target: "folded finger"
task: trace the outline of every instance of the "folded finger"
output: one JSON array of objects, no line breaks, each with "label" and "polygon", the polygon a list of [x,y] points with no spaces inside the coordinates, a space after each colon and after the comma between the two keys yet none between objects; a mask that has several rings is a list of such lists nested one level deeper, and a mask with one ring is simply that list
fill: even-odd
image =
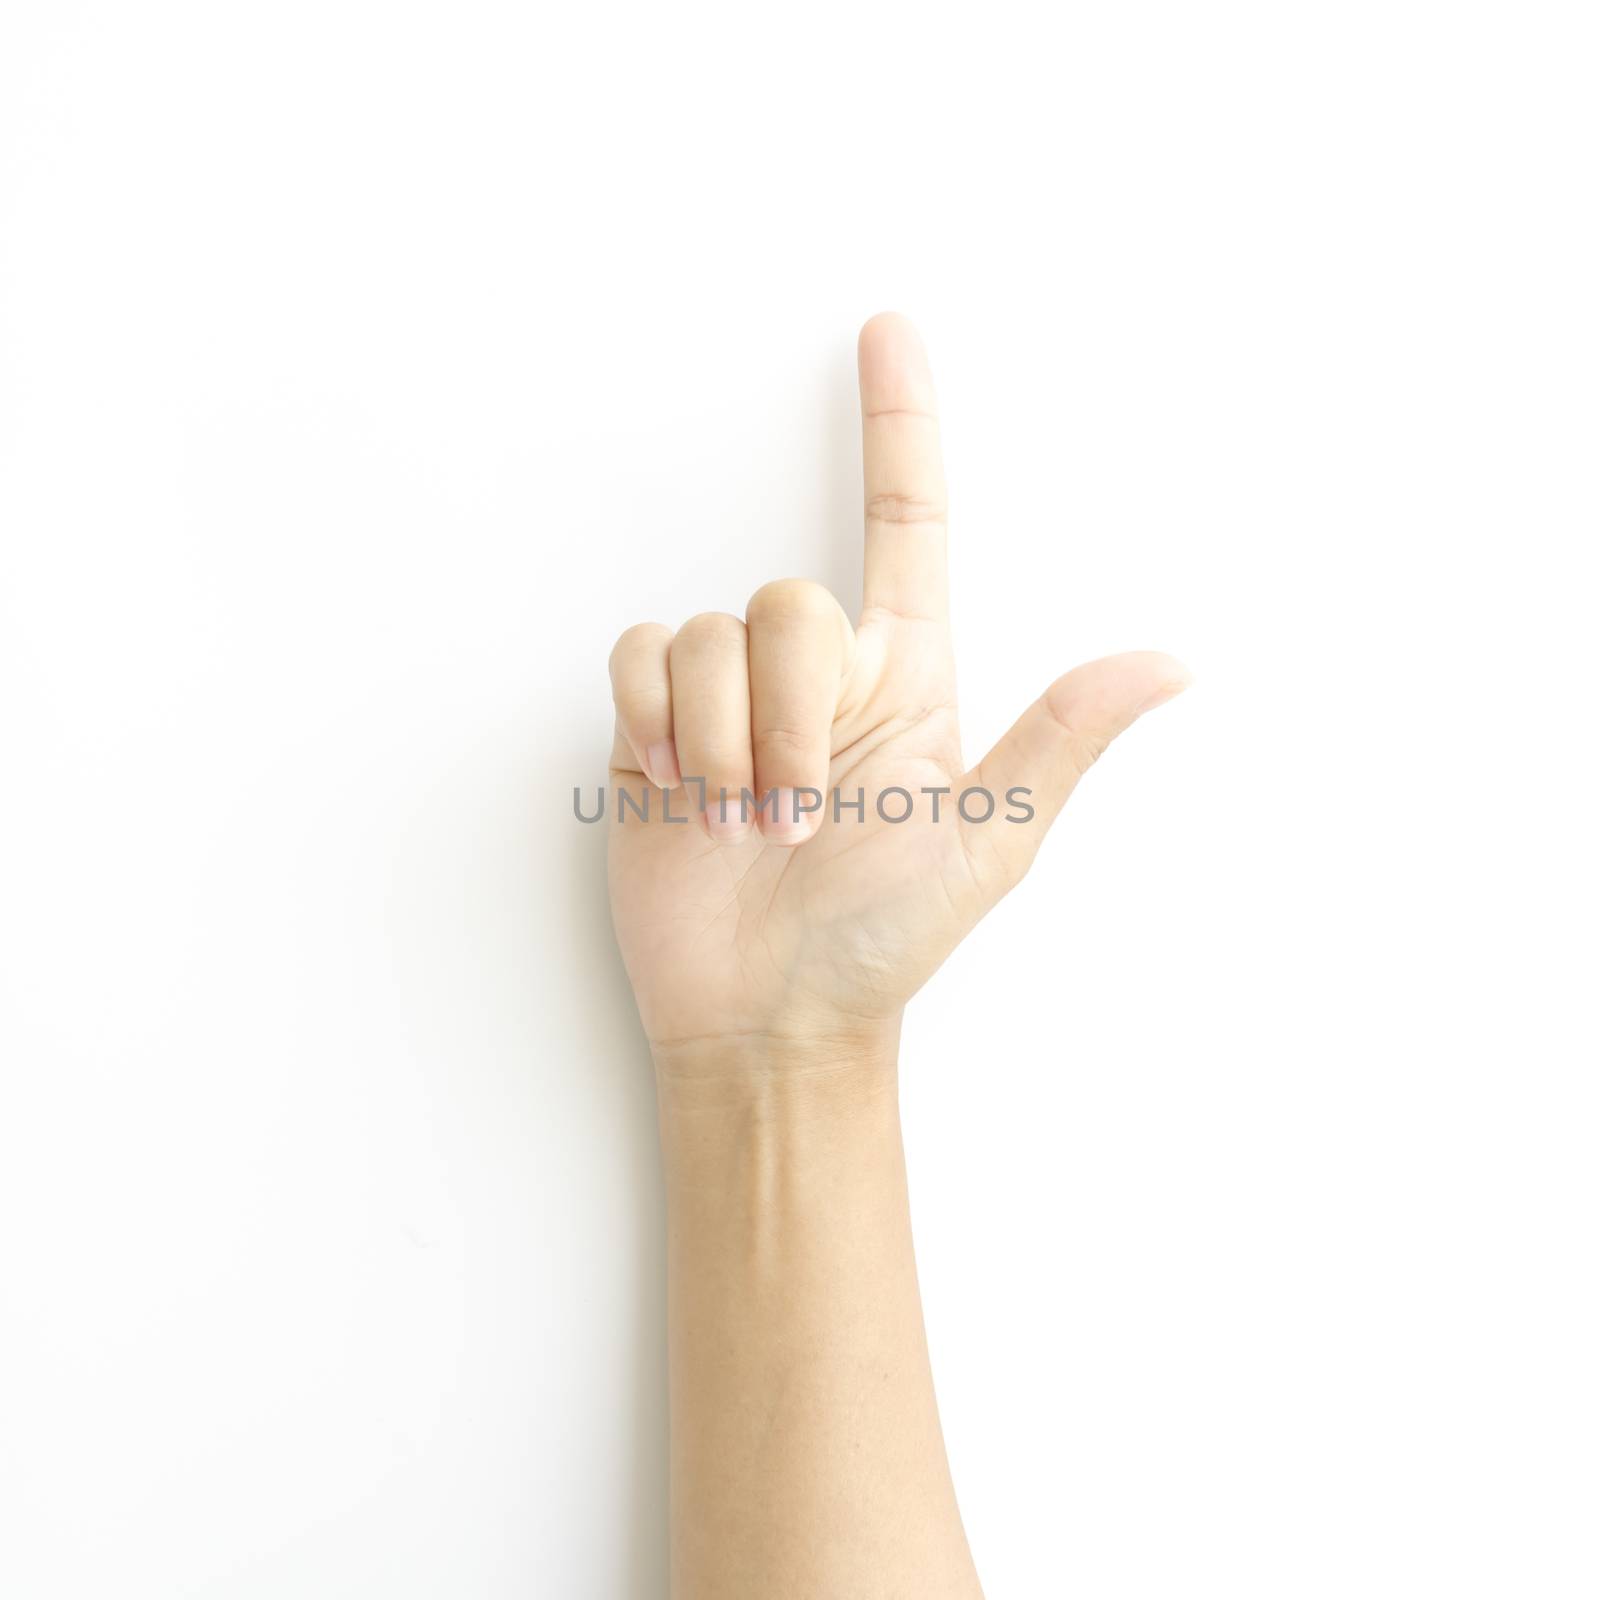
[{"label": "folded finger", "polygon": [[833,720],[853,647],[853,631],[832,593],[816,583],[788,580],[766,585],[753,596],[747,609],[752,741],[756,793],[764,800],[760,828],[767,841],[792,847],[815,833],[828,780]]},{"label": "folded finger", "polygon": [[661,624],[648,623],[631,626],[615,642],[609,665],[619,736],[632,756],[636,769],[658,787],[672,789],[680,785],[680,770],[674,745],[669,656],[673,632]]},{"label": "folded finger", "polygon": [[738,839],[749,832],[740,797],[753,785],[749,672],[745,624],[735,616],[708,612],[686,622],[672,641],[670,657],[675,738],[685,785],[703,799],[705,828],[712,838],[722,841]]}]

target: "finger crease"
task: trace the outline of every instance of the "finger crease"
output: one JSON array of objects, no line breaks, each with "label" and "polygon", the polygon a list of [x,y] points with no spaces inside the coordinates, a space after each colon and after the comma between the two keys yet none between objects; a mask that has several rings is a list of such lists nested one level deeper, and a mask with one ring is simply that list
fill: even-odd
[{"label": "finger crease", "polygon": [[865,509],[867,520],[897,525],[946,524],[947,509],[944,503],[893,493],[881,493],[868,498]]}]

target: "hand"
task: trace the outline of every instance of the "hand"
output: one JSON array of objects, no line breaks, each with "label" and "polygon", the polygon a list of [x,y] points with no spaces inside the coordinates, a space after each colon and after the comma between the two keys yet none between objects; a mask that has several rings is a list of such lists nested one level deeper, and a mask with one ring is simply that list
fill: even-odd
[{"label": "hand", "polygon": [[[618,719],[609,791],[611,900],[619,942],[658,1064],[752,1041],[804,1051],[856,1046],[892,1034],[903,1006],[986,911],[1020,880],[1075,784],[1119,732],[1190,682],[1185,668],[1165,654],[1135,651],[1086,664],[1058,679],[974,769],[962,763],[948,616],[945,489],[933,386],[922,344],[908,321],[888,313],[868,321],[859,339],[865,494],[865,606],[854,629],[830,592],[804,579],[768,583],[751,598],[744,617],[702,613],[677,631],[644,623],[623,633],[610,660]],[[650,786],[648,822],[626,809],[618,822],[619,788],[642,807]],[[758,815],[740,816],[743,790],[758,800],[777,792]]]}]

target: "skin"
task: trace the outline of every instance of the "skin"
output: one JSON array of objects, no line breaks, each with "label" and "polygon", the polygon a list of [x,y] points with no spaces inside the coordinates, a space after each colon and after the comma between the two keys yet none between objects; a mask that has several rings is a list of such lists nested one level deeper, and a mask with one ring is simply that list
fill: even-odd
[{"label": "skin", "polygon": [[[678,1600],[979,1596],[940,1438],[912,1250],[896,1091],[899,1024],[904,1005],[980,918],[1020,880],[1074,786],[1120,731],[1190,682],[1171,656],[1139,651],[1087,663],[1054,682],[975,768],[961,758],[948,612],[945,486],[933,383],[921,341],[905,318],[885,313],[866,323],[859,340],[865,506],[864,608],[854,627],[828,590],[801,579],[765,584],[740,617],[707,612],[672,630],[648,622],[626,630],[611,655],[617,721],[611,773],[610,886],[615,927],[655,1062],[668,1196],[673,1596]],[[866,807],[797,814],[793,792],[835,790]],[[955,800],[975,787],[995,796],[992,818],[967,821]],[[910,819],[891,824],[875,808],[891,786],[911,793]],[[746,821],[740,790],[778,798]],[[619,789],[650,812],[616,821]],[[890,817],[907,801],[885,796]]]}]

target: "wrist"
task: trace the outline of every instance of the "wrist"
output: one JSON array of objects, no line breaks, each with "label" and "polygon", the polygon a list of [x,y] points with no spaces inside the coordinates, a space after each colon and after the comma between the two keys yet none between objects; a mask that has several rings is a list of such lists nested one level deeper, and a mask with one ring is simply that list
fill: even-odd
[{"label": "wrist", "polygon": [[655,1049],[659,1126],[668,1203],[679,1238],[738,1235],[755,1226],[777,1234],[828,1213],[848,1196],[860,1197],[903,1182],[896,1051],[898,1026],[888,1035],[796,1039],[754,1035]]},{"label": "wrist", "polygon": [[866,1102],[896,1097],[900,1018],[802,1032],[775,1030],[651,1042],[664,1135],[674,1119],[686,1116],[701,1120],[719,1113],[763,1117],[812,1117],[848,1111]]}]

